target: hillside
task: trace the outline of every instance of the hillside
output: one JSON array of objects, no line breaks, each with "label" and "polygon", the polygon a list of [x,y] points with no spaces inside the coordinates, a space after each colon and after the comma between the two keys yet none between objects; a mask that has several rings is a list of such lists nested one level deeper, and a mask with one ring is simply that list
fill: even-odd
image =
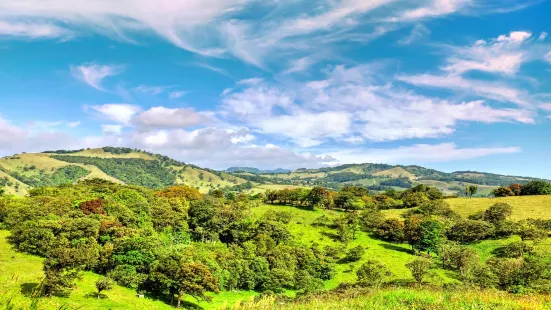
[{"label": "hillside", "polygon": [[337,189],[345,185],[356,185],[366,187],[373,191],[382,191],[390,189],[403,190],[418,184],[424,184],[436,187],[449,195],[464,195],[465,187],[469,185],[476,185],[478,189],[477,196],[487,197],[493,189],[499,186],[505,186],[516,183],[523,184],[538,178],[501,175],[489,173],[469,171],[460,171],[449,173],[439,171],[418,166],[408,166],[365,163],[367,164],[352,164],[320,169],[300,169],[285,173],[256,173],[249,171],[232,172],[232,174],[248,180],[262,184],[285,184],[299,186],[314,186],[318,185],[330,188]]},{"label": "hillside", "polygon": [[254,192],[263,192],[271,188],[291,187],[295,186],[310,187],[319,185],[336,190],[345,185],[359,185],[375,192],[391,189],[404,190],[418,184],[424,184],[436,187],[448,195],[464,195],[465,186],[472,185],[478,186],[477,196],[485,197],[498,186],[516,183],[524,184],[536,178],[511,176],[469,171],[462,171],[447,173],[418,166],[395,166],[383,164],[355,164],[316,169],[301,169],[290,171],[282,169],[268,170],[246,167],[233,167],[225,171],[217,171],[183,163],[164,156],[127,148],[103,147],[105,148],[68,151],[64,150],[39,153],[26,153],[0,158],[0,185],[8,194],[25,195],[29,189],[44,186],[53,186],[88,179],[98,178],[121,184],[129,184],[155,188],[184,184],[196,188],[205,193],[215,189],[228,189],[238,190],[254,188]]},{"label": "hillside", "polygon": [[25,195],[30,188],[46,186],[54,186],[66,183],[73,183],[80,180],[98,178],[121,184],[131,184],[154,188],[166,187],[171,185],[184,184],[194,187],[205,193],[213,189],[238,185],[247,182],[240,178],[229,174],[182,163],[167,157],[133,149],[105,147],[106,148],[69,151],[58,151],[8,156],[0,159],[0,185],[8,194]]}]

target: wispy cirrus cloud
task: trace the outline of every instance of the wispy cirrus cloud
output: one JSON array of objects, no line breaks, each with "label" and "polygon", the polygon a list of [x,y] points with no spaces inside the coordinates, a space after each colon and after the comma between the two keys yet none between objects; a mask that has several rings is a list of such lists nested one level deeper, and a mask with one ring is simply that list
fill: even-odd
[{"label": "wispy cirrus cloud", "polygon": [[102,85],[103,79],[120,74],[123,70],[121,66],[102,65],[91,63],[78,66],[71,66],[70,69],[72,76],[76,79],[81,81],[98,90],[102,91],[106,91]]},{"label": "wispy cirrus cloud", "polygon": [[9,21],[0,19],[0,38],[4,36],[9,37],[14,37],[38,39],[42,39],[61,38],[66,39],[71,37],[72,31],[54,24],[37,22]]}]

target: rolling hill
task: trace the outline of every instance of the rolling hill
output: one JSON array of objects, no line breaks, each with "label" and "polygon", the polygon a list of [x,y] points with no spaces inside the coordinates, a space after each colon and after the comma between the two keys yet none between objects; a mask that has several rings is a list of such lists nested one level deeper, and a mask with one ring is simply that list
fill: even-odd
[{"label": "rolling hill", "polygon": [[418,166],[407,166],[365,163],[367,164],[353,164],[327,168],[313,169],[300,169],[285,173],[267,173],[253,174],[249,172],[234,172],[233,175],[262,184],[285,184],[299,186],[314,186],[319,185],[334,189],[347,185],[357,185],[366,187],[373,191],[381,191],[389,189],[403,190],[418,184],[425,184],[439,188],[445,193],[462,195],[466,185],[478,185],[478,196],[487,196],[495,188],[499,186],[505,186],[515,183],[524,184],[537,178],[502,175],[471,171],[460,171],[449,173],[439,171]]},{"label": "rolling hill", "polygon": [[116,183],[137,185],[156,188],[179,184],[186,184],[197,188],[204,193],[212,189],[221,188],[238,185],[247,182],[243,179],[229,174],[182,163],[167,157],[133,149],[105,147],[106,148],[69,151],[56,151],[8,156],[0,159],[0,187],[4,188],[8,194],[25,195],[30,188],[45,186],[53,186],[68,183],[73,183],[80,180],[95,178],[105,179]]},{"label": "rolling hill", "polygon": [[[302,169],[287,171],[283,169],[271,170],[263,170],[247,167],[234,167],[224,171],[217,171],[179,162],[168,157],[128,148],[103,147],[105,148],[68,151],[64,150],[35,153],[26,153],[0,158],[0,185],[8,194],[25,195],[29,189],[44,186],[54,186],[86,179],[99,178],[117,183],[138,185],[153,188],[158,188],[180,184],[190,185],[205,193],[214,189],[233,188],[240,189],[254,187],[258,193],[274,187],[297,186],[311,187],[319,185],[334,189],[347,185],[358,185],[366,187],[375,192],[390,189],[404,190],[418,184],[427,184],[438,188],[447,194],[463,194],[465,186],[474,184],[479,187],[478,196],[487,196],[495,187],[515,183],[523,184],[536,178],[511,176],[469,171],[462,171],[447,173],[418,166],[407,166],[379,164],[354,164],[316,169]],[[248,186],[236,187],[248,182]]]}]

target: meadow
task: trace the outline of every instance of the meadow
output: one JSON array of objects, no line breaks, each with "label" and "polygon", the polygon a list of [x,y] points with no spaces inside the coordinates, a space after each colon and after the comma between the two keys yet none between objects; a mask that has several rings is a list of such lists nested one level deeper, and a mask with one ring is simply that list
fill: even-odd
[{"label": "meadow", "polygon": [[[512,206],[513,210],[511,217],[512,220],[521,220],[530,218],[551,219],[551,195],[543,195],[539,196],[519,196],[492,198],[453,198],[444,200],[450,205],[452,210],[456,212],[463,217],[468,217],[468,216],[484,210],[497,203],[506,203]],[[384,210],[382,211],[388,218],[401,218],[403,213],[407,211],[402,209],[394,209],[390,210]]]}]

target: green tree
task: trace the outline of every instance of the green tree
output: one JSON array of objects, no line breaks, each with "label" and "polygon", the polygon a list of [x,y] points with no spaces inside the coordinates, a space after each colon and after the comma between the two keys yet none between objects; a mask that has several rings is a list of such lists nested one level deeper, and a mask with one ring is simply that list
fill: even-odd
[{"label": "green tree", "polygon": [[404,239],[404,223],[398,219],[393,218],[385,220],[375,231],[375,234],[380,238],[387,241],[391,241],[402,242]]},{"label": "green tree", "polygon": [[212,292],[219,293],[219,287],[217,279],[213,276],[208,267],[201,263],[193,262],[189,263],[182,263],[179,268],[176,274],[174,275],[177,281],[178,307],[180,309],[182,298],[186,295],[192,296],[197,300],[210,300],[209,296],[205,295],[206,292]]},{"label": "green tree", "polygon": [[476,220],[464,220],[457,223],[450,228],[447,232],[447,236],[450,240],[457,241],[463,243],[473,242],[485,239],[493,235],[495,230],[494,226],[490,223],[484,221]]},{"label": "green tree", "polygon": [[521,195],[551,195],[551,183],[548,183],[544,181],[540,181],[536,180],[537,181],[531,181],[522,186]]},{"label": "green tree", "polygon": [[442,226],[439,221],[434,220],[430,219],[427,219],[419,224],[419,238],[418,242],[414,244],[414,248],[420,251],[426,251],[429,255],[432,251],[438,253],[440,243],[443,230]]},{"label": "green tree", "polygon": [[356,273],[358,279],[358,283],[364,286],[373,286],[377,287],[381,285],[387,278],[393,275],[392,273],[385,264],[377,260],[370,259],[360,266]]},{"label": "green tree", "polygon": [[113,287],[113,282],[110,278],[104,277],[102,277],[95,282],[96,289],[97,291],[97,296],[99,300],[102,291],[111,290]]},{"label": "green tree", "polygon": [[432,263],[430,260],[423,258],[418,258],[406,264],[406,266],[410,271],[412,275],[412,276],[420,287],[422,283],[424,278],[428,273],[431,267]]},{"label": "green tree", "polygon": [[485,211],[484,216],[484,220],[495,225],[498,225],[504,222],[512,213],[512,208],[509,204],[503,203],[498,203],[493,205]]},{"label": "green tree", "polygon": [[476,194],[478,190],[478,187],[474,185],[471,185],[466,187],[466,195],[471,198],[472,198],[472,196]]}]

